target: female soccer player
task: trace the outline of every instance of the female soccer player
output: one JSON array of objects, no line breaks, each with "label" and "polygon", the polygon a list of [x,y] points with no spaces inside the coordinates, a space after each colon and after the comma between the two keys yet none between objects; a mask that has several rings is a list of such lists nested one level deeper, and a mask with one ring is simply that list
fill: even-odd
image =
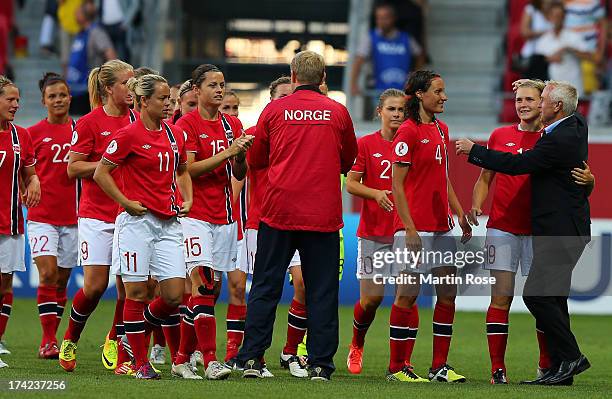
[{"label": "female soccer player", "polygon": [[[354,307],[353,336],[347,360],[348,371],[354,374],[361,373],[365,336],[375,316],[376,311],[384,296],[385,285],[375,283],[377,276],[397,276],[391,263],[377,268],[374,263],[378,253],[382,255],[392,251],[394,228],[395,207],[390,197],[392,188],[391,173],[394,138],[404,119],[406,101],[404,92],[394,89],[388,89],[381,94],[376,111],[381,120],[381,129],[360,139],[358,143],[358,153],[355,164],[347,177],[347,192],[364,199],[357,233],[358,239],[357,277],[360,283],[360,298]],[[390,331],[390,345],[391,355],[389,379],[406,382],[428,382],[428,380],[417,376],[412,369],[404,351],[406,346],[406,336],[399,337],[398,333],[411,331],[406,329],[399,331],[396,325],[409,323],[409,314],[405,311],[407,298],[398,295],[391,310]]]},{"label": "female soccer player", "polygon": [[[192,80],[198,100],[198,108],[183,116],[177,123],[187,134],[187,148],[190,174],[193,180],[194,206],[189,216],[182,221],[185,237],[187,268],[192,281],[192,296],[190,301],[198,343],[203,356],[208,379],[225,379],[232,372],[216,360],[216,325],[214,315],[215,287],[219,285],[222,272],[230,272],[236,269],[236,250],[237,230],[232,200],[231,176],[241,181],[246,174],[245,152],[252,143],[253,136],[241,135],[242,125],[238,119],[220,112],[225,86],[223,73],[214,65],[204,64],[194,70]],[[178,366],[186,363],[191,350],[182,346],[175,362]]]},{"label": "female soccer player", "polygon": [[180,86],[176,109],[171,117],[171,123],[176,123],[181,116],[186,114],[192,111],[196,108],[198,103],[196,94],[190,78]]},{"label": "female soccer player", "polygon": [[[0,74],[0,188],[0,255],[0,340],[3,336],[11,312],[13,299],[12,285],[13,273],[17,271],[25,271],[24,257],[25,253],[24,223],[21,208],[22,203],[31,208],[38,205],[41,195],[40,183],[34,167],[35,161],[33,148],[30,136],[27,130],[12,123],[19,106],[20,95],[17,87],[11,80]],[[0,346],[0,354],[11,354],[3,343]],[[0,369],[8,365],[0,360]]]},{"label": "female soccer player", "polygon": [[78,183],[67,175],[67,166],[72,135],[76,122],[68,115],[71,99],[68,83],[57,73],[47,72],[39,82],[43,104],[47,110],[47,117],[28,129],[31,136],[37,162],[36,169],[41,181],[42,196],[39,206],[31,209],[28,213],[28,233],[31,254],[39,274],[39,285],[37,291],[38,308],[43,334],[38,354],[40,358],[49,359],[58,357],[59,353],[56,334],[63,312],[66,301],[66,288],[72,269],[77,264],[78,252],[77,221],[77,199]]},{"label": "female soccer player", "polygon": [[[397,320],[391,319],[391,339],[398,348],[398,353],[405,353],[405,360],[409,365],[418,327],[418,310],[415,304],[420,288],[419,274],[430,273],[437,277],[456,275],[456,268],[452,262],[445,263],[436,255],[456,251],[456,244],[451,232],[454,225],[451,209],[457,216],[463,233],[462,242],[467,242],[471,237],[471,227],[455,194],[448,173],[447,147],[449,142],[448,127],[435,116],[444,111],[444,103],[448,100],[443,79],[432,71],[421,71],[410,73],[405,92],[408,97],[406,108],[407,119],[398,130],[393,143],[392,190],[396,208],[394,249],[408,249],[415,256],[423,256],[418,264],[399,264],[409,276],[414,278],[415,284],[398,285],[398,295],[408,298],[396,311],[403,316]],[[431,381],[450,382],[465,382],[465,377],[456,373],[446,362],[450,345],[455,310],[456,284],[437,284],[436,289],[437,298],[433,316],[433,358],[428,377]],[[396,361],[392,356],[389,377],[403,368],[404,362]]]},{"label": "female soccer player", "polygon": [[[124,310],[124,320],[127,336],[135,358],[136,379],[159,379],[159,375],[148,362],[144,331],[161,326],[163,322],[172,316],[178,317],[178,307],[183,297],[185,269],[182,228],[177,217],[187,216],[192,204],[191,179],[187,171],[187,158],[182,130],[162,121],[170,112],[170,90],[166,80],[159,75],[150,74],[137,78],[133,78],[127,83],[134,89],[135,99],[141,110],[139,121],[115,132],[93,178],[104,191],[120,205],[120,213],[115,222],[113,250],[113,273],[122,276],[126,290],[126,300]],[[147,305],[149,275],[159,282],[160,296]],[[178,347],[178,335],[168,334],[166,338],[173,353]],[[123,165],[119,187],[111,174],[118,165]],[[177,201],[177,185],[183,202]]]},{"label": "female soccer player", "polygon": [[221,106],[220,111],[231,116],[238,118],[239,114],[240,100],[238,96],[234,91],[230,90],[226,90],[223,97],[223,101]]},{"label": "female soccer player", "polygon": [[[505,357],[509,328],[509,313],[513,298],[515,277],[520,265],[522,276],[528,275],[533,257],[531,229],[531,199],[529,175],[512,176],[483,169],[474,187],[471,212],[468,216],[472,224],[478,225],[478,216],[482,215],[482,207],[488,195],[491,184],[496,179],[491,210],[487,224],[485,269],[490,270],[490,275],[496,279],[496,283],[491,286],[491,299],[486,318],[487,338],[491,363],[491,384],[507,384]],[[544,127],[539,106],[545,83],[541,81],[520,80],[516,88],[515,105],[520,124],[497,128],[492,132],[487,145],[490,149],[518,154],[532,149],[540,138]],[[539,363],[539,373],[543,375],[551,365],[544,334],[536,325],[537,336],[540,350]],[[573,171],[577,184],[584,184],[593,188],[594,178],[587,165],[584,170],[578,168]],[[500,247],[510,249],[499,251]]]},{"label": "female soccer player", "polygon": [[[104,193],[92,178],[96,167],[110,141],[110,136],[118,130],[137,120],[137,116],[130,108],[133,100],[127,87],[127,80],[133,76],[133,66],[119,60],[111,60],[91,71],[88,80],[88,89],[90,96],[91,112],[79,119],[72,137],[68,168],[69,177],[82,179],[83,189],[78,211],[78,230],[80,263],[83,267],[84,275],[84,286],[78,291],[73,300],[69,325],[60,349],[59,360],[65,371],[73,371],[76,366],[76,352],[77,344],[88,317],[93,311],[108,285],[115,217],[118,209],[116,203]],[[117,358],[117,345],[110,343],[108,338],[103,355],[103,362],[107,368],[114,369],[117,374],[128,372],[130,367],[117,367],[118,363],[128,362],[129,358],[120,350],[121,357]],[[115,325],[120,327],[116,332],[118,337],[123,336],[122,325],[123,301],[118,299],[115,311]],[[123,286],[121,278],[116,277],[118,293]],[[113,350],[106,350],[108,345]]]}]

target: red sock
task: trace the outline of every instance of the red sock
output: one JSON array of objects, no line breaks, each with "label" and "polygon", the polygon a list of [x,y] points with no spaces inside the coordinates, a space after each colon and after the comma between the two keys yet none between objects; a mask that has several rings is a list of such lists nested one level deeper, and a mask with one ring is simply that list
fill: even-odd
[{"label": "red sock", "polygon": [[55,329],[57,321],[57,315],[56,286],[39,286],[37,290],[37,306],[43,334],[41,344],[43,346],[48,343],[56,343],[57,340],[55,336]]},{"label": "red sock", "polygon": [[447,363],[448,354],[452,336],[452,327],[454,319],[455,309],[454,304],[449,305],[438,302],[436,302],[433,318],[433,352],[432,369],[436,369]]},{"label": "red sock", "polygon": [[131,351],[131,347],[129,353],[127,349],[126,349],[122,342],[121,337],[125,335],[125,331],[123,328],[123,324],[122,326],[122,332],[120,336],[118,332],[118,334],[117,338],[118,344],[118,351],[117,364],[120,365],[124,363],[132,361],[131,360],[130,355]]},{"label": "red sock", "polygon": [[246,305],[236,305],[228,304],[226,324],[227,328],[227,341],[225,362],[236,356],[243,340],[246,315]]},{"label": "red sock", "polygon": [[416,305],[411,308],[400,308],[393,303],[390,316],[390,355],[389,372],[394,373],[400,371],[405,365],[409,365],[412,351],[418,330],[418,309]]},{"label": "red sock", "polygon": [[544,369],[551,368],[552,364],[548,350],[547,346],[546,337],[543,331],[539,330],[536,327],[537,338],[539,346],[540,355],[539,358],[539,367]]},{"label": "red sock", "polygon": [[509,323],[509,311],[495,308],[489,306],[486,317],[486,324],[487,338],[492,370],[494,372],[499,369],[506,371],[505,362],[504,360],[508,337]]},{"label": "red sock", "polygon": [[0,339],[4,335],[8,321],[10,317],[12,309],[13,299],[13,292],[2,295],[0,305]]},{"label": "red sock", "polygon": [[175,360],[175,364],[182,364],[190,360],[190,355],[197,349],[197,339],[194,327],[194,322],[191,307],[191,295],[186,293],[183,297],[182,312],[183,310],[180,326],[180,345]]},{"label": "red sock", "polygon": [[[158,345],[162,347],[166,347],[166,342],[163,329],[155,328],[153,331],[153,343],[154,345]],[[164,325],[162,322],[162,326]],[[178,317],[178,312],[177,315]]]},{"label": "red sock", "polygon": [[126,335],[134,356],[137,369],[148,362],[147,354],[147,350],[145,346],[145,319],[144,317],[145,303],[128,299],[126,298],[124,308],[123,317]]},{"label": "red sock", "polygon": [[307,315],[306,306],[293,299],[288,313],[288,323],[286,344],[283,350],[284,354],[296,355],[298,346],[303,341],[307,328]]},{"label": "red sock", "polygon": [[166,318],[162,324],[162,328],[163,332],[162,336],[164,345],[158,344],[164,347],[166,342],[168,343],[168,347],[170,352],[172,363],[176,357],[180,344],[181,337],[181,333],[180,322],[181,324],[180,316],[178,308],[175,313]]},{"label": "red sock", "polygon": [[108,334],[110,340],[117,340],[118,333],[116,328],[120,325],[123,325],[123,312],[125,300],[123,299],[117,299],[116,302],[114,315],[113,322],[112,326]]},{"label": "red sock", "polygon": [[60,288],[58,287],[56,292],[57,308],[56,312],[57,316],[56,319],[55,334],[56,334],[62,318],[67,300],[66,288]]},{"label": "red sock", "polygon": [[82,288],[77,291],[77,292],[73,300],[68,328],[64,336],[64,340],[70,340],[76,343],[80,338],[81,333],[84,328],[89,316],[95,309],[98,303],[98,299],[93,301],[86,297]]},{"label": "red sock", "polygon": [[376,311],[366,312],[361,305],[359,300],[355,303],[354,308],[353,331],[352,345],[356,347],[363,348],[366,334],[375,316]]},{"label": "red sock", "polygon": [[206,369],[210,361],[216,361],[216,323],[214,315],[214,296],[192,296],[192,300],[195,331],[197,336],[198,344],[203,356],[204,366]]}]

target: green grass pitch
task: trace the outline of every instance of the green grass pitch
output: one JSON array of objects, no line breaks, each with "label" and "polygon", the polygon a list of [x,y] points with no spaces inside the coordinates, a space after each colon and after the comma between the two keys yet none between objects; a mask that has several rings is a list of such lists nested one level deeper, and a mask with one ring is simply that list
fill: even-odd
[{"label": "green grass pitch", "polygon": [[[389,308],[381,308],[366,338],[363,373],[355,377],[347,372],[345,362],[351,335],[352,307],[340,308],[340,345],[336,359],[337,372],[333,376],[331,383],[318,383],[294,378],[279,368],[278,356],[285,341],[287,306],[279,307],[273,345],[266,355],[269,368],[277,377],[272,379],[243,380],[240,373],[233,373],[227,381],[187,381],[174,379],[170,376],[169,365],[161,366],[162,381],[140,381],[124,376],[117,376],[103,368],[100,359],[100,346],[111,323],[115,302],[103,301],[90,319],[78,347],[78,366],[73,373],[65,373],[56,361],[38,360],[36,355],[41,333],[35,302],[31,300],[16,299],[5,338],[12,354],[1,356],[11,367],[0,370],[0,381],[30,379],[67,380],[67,390],[61,393],[45,392],[31,393],[0,391],[0,397],[13,398],[28,397],[95,398],[121,399],[134,398],[282,398],[287,397],[364,398],[488,398],[599,398],[610,397],[612,390],[612,379],[610,375],[612,323],[609,316],[573,316],[572,323],[582,350],[592,362],[592,368],[576,378],[574,387],[541,387],[519,386],[517,381],[534,377],[537,361],[537,346],[532,317],[527,314],[512,314],[510,321],[510,335],[506,359],[510,384],[506,386],[489,386],[489,360],[484,329],[484,313],[457,313],[449,363],[468,378],[468,383],[452,385],[436,383],[418,384],[387,382],[384,377],[388,361],[388,330]],[[424,377],[431,361],[431,310],[420,310],[421,323],[413,358],[416,372]],[[216,312],[219,321],[217,338],[219,358],[223,359],[225,340],[225,305],[219,305]],[[67,323],[65,314],[60,330],[62,335]]]}]

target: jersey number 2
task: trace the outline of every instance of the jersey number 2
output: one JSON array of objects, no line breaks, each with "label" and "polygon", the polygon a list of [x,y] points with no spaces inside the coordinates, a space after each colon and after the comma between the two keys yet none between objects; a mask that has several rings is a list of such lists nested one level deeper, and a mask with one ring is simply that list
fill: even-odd
[{"label": "jersey number 2", "polygon": [[383,179],[389,179],[392,177],[387,174],[391,168],[391,162],[388,160],[382,160],[381,162],[381,166],[384,166],[384,168],[380,175],[380,178]]},{"label": "jersey number 2", "polygon": [[[70,144],[67,143],[62,146],[58,144],[54,144],[51,146],[51,150],[56,152],[55,153],[55,154],[52,161],[54,163],[68,163],[69,161],[69,156]],[[63,158],[61,158],[61,153],[63,150],[67,150]]]}]

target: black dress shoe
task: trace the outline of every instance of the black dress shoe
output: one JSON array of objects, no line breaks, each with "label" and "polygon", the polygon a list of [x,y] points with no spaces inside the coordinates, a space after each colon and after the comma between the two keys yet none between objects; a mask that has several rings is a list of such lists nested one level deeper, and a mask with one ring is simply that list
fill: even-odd
[{"label": "black dress shoe", "polygon": [[557,385],[567,380],[571,377],[577,375],[586,370],[591,366],[588,360],[584,355],[580,355],[580,357],[573,361],[563,361],[555,375],[548,379],[543,382],[544,385]]},{"label": "black dress shoe", "polygon": [[549,368],[543,370],[543,374],[539,377],[533,380],[531,380],[521,381],[520,384],[527,385],[543,385],[545,380],[546,381],[556,375],[556,371],[554,371],[558,369]]}]

